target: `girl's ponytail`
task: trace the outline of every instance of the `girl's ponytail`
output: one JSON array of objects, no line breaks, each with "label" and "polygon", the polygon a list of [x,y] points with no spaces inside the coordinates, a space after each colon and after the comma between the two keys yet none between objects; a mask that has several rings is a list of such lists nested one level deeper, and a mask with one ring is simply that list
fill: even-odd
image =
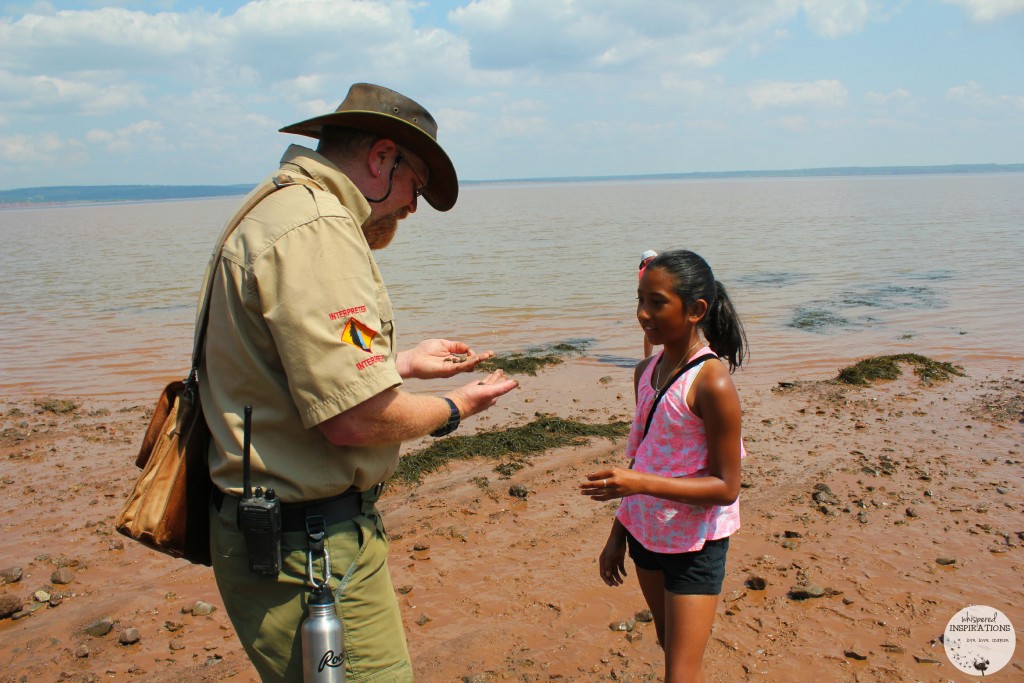
[{"label": "girl's ponytail", "polygon": [[703,332],[712,350],[718,355],[728,361],[730,372],[741,366],[748,353],[748,347],[744,328],[724,286],[715,279],[715,294],[703,322]]}]

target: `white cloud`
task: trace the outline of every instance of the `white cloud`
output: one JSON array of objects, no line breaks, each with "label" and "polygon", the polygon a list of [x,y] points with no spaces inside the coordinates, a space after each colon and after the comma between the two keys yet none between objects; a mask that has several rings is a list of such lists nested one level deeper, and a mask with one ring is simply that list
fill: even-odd
[{"label": "white cloud", "polygon": [[802,5],[808,19],[808,23],[813,30],[820,35],[831,38],[835,38],[862,30],[867,22],[870,13],[866,0],[803,0]]},{"label": "white cloud", "polygon": [[838,80],[820,80],[813,82],[798,83],[782,82],[763,82],[748,88],[747,96],[757,110],[773,107],[839,107],[847,104],[848,90]]},{"label": "white cloud", "polygon": [[707,90],[707,86],[705,82],[697,79],[688,79],[679,77],[671,74],[667,74],[660,79],[660,84],[663,89],[669,92],[683,94],[692,100],[704,96]]},{"label": "white cloud", "polygon": [[808,122],[806,118],[801,116],[795,116],[791,117],[783,117],[777,120],[778,124],[783,128],[791,131],[798,132],[805,130],[808,126]]},{"label": "white cloud", "polygon": [[756,54],[764,49],[764,42],[776,42],[789,37],[782,24],[799,16],[802,7],[814,32],[834,37],[862,29],[872,13],[866,0],[732,0],[727,3],[710,3],[705,0],[673,0],[669,2],[625,3],[615,0],[476,0],[449,13],[450,19],[469,46],[472,64],[478,69],[546,69],[567,72],[583,69],[650,68],[652,64],[708,68],[719,64],[732,52],[740,48]]},{"label": "white cloud", "polygon": [[865,96],[866,101],[870,104],[878,106],[885,106],[898,103],[910,101],[912,97],[911,93],[904,89],[900,88],[888,93],[868,92]]},{"label": "white cloud", "polygon": [[505,111],[509,113],[522,114],[526,113],[541,112],[545,110],[547,106],[543,101],[532,98],[525,98],[511,102],[505,107]]},{"label": "white cloud", "polygon": [[946,95],[947,99],[969,105],[980,106],[992,106],[997,100],[990,96],[985,91],[983,87],[971,80],[968,84],[952,87],[947,90]]},{"label": "white cloud", "polygon": [[18,135],[0,138],[0,158],[11,164],[33,166],[43,163],[63,167],[79,163],[85,159],[85,146],[78,140],[64,139],[52,134],[41,135]]},{"label": "white cloud", "polygon": [[502,116],[497,119],[495,126],[496,132],[501,135],[516,138],[532,138],[549,128],[549,122],[546,118],[538,116],[528,117]]},{"label": "white cloud", "polygon": [[942,0],[946,3],[961,6],[973,20],[981,22],[990,22],[1000,20],[1024,11],[1024,0]]},{"label": "white cloud", "polygon": [[142,147],[150,151],[166,147],[166,141],[163,136],[164,125],[160,122],[149,120],[142,120],[113,131],[98,129],[90,130],[85,137],[86,142],[103,147],[106,151],[121,154],[129,153]]},{"label": "white cloud", "polygon": [[5,109],[26,114],[36,114],[61,111],[66,115],[78,113],[89,115],[106,114],[126,107],[143,105],[146,101],[137,84],[103,84],[103,74],[85,73],[75,80],[41,75],[23,76],[0,70],[0,102]]},{"label": "white cloud", "polygon": [[473,111],[461,109],[443,108],[436,113],[435,118],[438,122],[439,134],[446,136],[453,135],[472,128],[481,118],[479,114]]},{"label": "white cloud", "polygon": [[971,81],[965,85],[955,86],[948,89],[946,95],[948,100],[966,105],[971,107],[992,109],[1002,107],[1024,109],[1024,96],[1010,95],[991,95],[980,85],[976,81]]}]

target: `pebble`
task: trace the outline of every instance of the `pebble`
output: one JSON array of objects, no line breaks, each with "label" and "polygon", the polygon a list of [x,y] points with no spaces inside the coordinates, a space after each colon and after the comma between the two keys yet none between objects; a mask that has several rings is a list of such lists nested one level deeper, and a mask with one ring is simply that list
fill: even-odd
[{"label": "pebble", "polygon": [[91,654],[89,649],[86,644],[81,644],[75,649],[74,654],[76,658],[86,658]]},{"label": "pebble", "polygon": [[826,592],[824,588],[815,584],[799,585],[791,587],[788,596],[794,600],[804,600],[814,598],[820,598],[824,596]]},{"label": "pebble", "polygon": [[206,616],[212,613],[217,608],[213,605],[201,600],[197,600],[191,607],[190,611],[193,616]]},{"label": "pebble", "polygon": [[51,574],[51,583],[59,585],[64,585],[69,584],[75,580],[75,571],[69,567],[65,566],[57,569]]},{"label": "pebble", "polygon": [[753,590],[765,590],[767,584],[767,580],[761,576],[751,575],[746,580],[744,583],[745,586]]},{"label": "pebble", "polygon": [[634,629],[636,621],[632,619],[626,621],[613,622],[609,624],[610,630],[615,631],[631,632]]},{"label": "pebble", "polygon": [[119,643],[123,645],[129,645],[137,643],[142,638],[137,628],[128,628],[121,632],[119,636]]},{"label": "pebble", "polygon": [[0,594],[0,618],[9,617],[22,610],[22,600],[16,595],[9,593]]},{"label": "pebble", "polygon": [[859,661],[864,661],[869,657],[853,650],[846,650],[843,655],[848,658],[853,659]]},{"label": "pebble", "polygon": [[431,621],[431,618],[424,614],[416,620],[416,624],[422,627],[423,626]]},{"label": "pebble", "polygon": [[516,483],[518,484],[514,484],[510,487],[508,492],[510,496],[515,497],[522,499],[526,499],[529,493],[528,489],[521,484]]},{"label": "pebble", "polygon": [[635,620],[639,622],[645,623],[649,623],[653,621],[653,616],[652,612],[648,608],[643,610],[639,611],[634,615]]},{"label": "pebble", "polygon": [[185,649],[186,645],[182,637],[174,637],[169,643],[169,649],[172,651],[179,651]]},{"label": "pebble", "polygon": [[109,616],[92,623],[85,627],[85,632],[89,635],[95,637],[102,637],[111,631],[113,627],[113,621]]},{"label": "pebble", "polygon": [[15,583],[21,580],[23,576],[23,571],[21,567],[11,567],[0,570],[0,585],[6,584]]},{"label": "pebble", "polygon": [[957,562],[955,558],[947,557],[939,557],[935,560],[938,565],[948,566],[953,565]]}]

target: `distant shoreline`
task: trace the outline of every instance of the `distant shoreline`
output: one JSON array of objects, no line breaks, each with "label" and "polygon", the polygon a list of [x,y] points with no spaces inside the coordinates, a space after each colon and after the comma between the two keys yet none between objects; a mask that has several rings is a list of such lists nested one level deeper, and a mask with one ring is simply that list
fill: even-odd
[{"label": "distant shoreline", "polygon": [[[484,185],[601,182],[626,182],[630,181],[777,178],[842,177],[1012,173],[1024,172],[1024,163],[1018,164],[969,164],[925,166],[855,167],[837,167],[804,169],[674,173],[602,176],[577,176],[461,181],[464,186]],[[0,190],[0,208],[29,208],[78,204],[89,204],[194,199],[238,196],[247,194],[256,183],[227,185],[126,185],[41,187]]]}]

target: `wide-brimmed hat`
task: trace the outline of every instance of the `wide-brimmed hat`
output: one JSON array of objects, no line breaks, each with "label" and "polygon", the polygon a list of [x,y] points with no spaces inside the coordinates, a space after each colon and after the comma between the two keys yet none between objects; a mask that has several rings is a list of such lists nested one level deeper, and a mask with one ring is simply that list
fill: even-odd
[{"label": "wide-brimmed hat", "polygon": [[385,87],[366,83],[357,83],[352,86],[344,100],[333,113],[319,116],[281,128],[280,132],[303,135],[319,139],[324,126],[348,127],[378,134],[395,142],[419,156],[427,164],[431,176],[420,194],[438,211],[447,211],[456,203],[458,192],[458,179],[452,162],[437,141],[437,124],[428,111],[415,101]]}]

